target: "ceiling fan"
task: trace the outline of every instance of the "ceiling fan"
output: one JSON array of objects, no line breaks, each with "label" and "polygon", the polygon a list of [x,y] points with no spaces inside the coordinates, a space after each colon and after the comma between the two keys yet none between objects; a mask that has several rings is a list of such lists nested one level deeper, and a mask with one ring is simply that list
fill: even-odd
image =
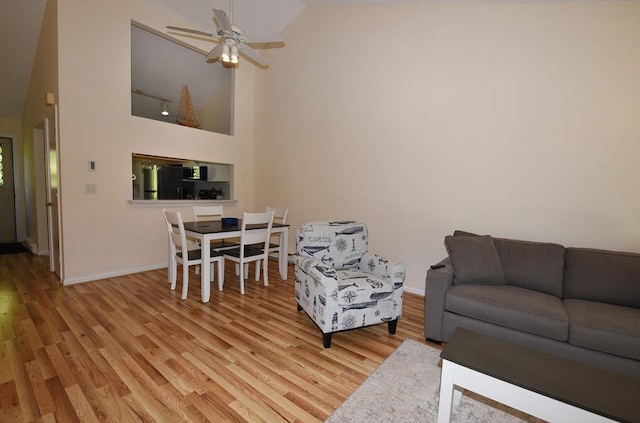
[{"label": "ceiling fan", "polygon": [[283,42],[284,36],[277,34],[249,34],[245,35],[241,28],[232,24],[226,13],[222,10],[213,8],[213,18],[217,28],[217,32],[213,34],[197,30],[173,26],[167,26],[167,29],[180,32],[202,36],[209,37],[219,41],[218,45],[210,51],[206,57],[206,61],[220,60],[225,63],[238,64],[238,52],[240,52],[257,63],[263,66],[268,66],[267,59],[249,45],[254,44],[259,44]]}]

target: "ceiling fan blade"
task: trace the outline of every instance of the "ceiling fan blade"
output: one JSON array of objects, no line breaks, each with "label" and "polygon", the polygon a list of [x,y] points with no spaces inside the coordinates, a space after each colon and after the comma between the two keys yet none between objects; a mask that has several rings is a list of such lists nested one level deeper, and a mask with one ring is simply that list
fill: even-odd
[{"label": "ceiling fan blade", "polygon": [[255,50],[248,46],[240,42],[237,46],[240,52],[259,64],[263,66],[268,66],[268,61],[262,55]]},{"label": "ceiling fan blade", "polygon": [[244,41],[245,43],[250,44],[269,43],[284,42],[285,39],[283,35],[279,34],[270,34],[264,33],[266,34],[251,34],[243,35]]},{"label": "ceiling fan blade", "polygon": [[213,11],[214,15],[214,19],[215,19],[219,28],[224,31],[229,33],[233,33],[233,29],[231,23],[226,14],[223,10],[214,8]]},{"label": "ceiling fan blade", "polygon": [[216,35],[202,31],[185,28],[173,26],[167,26],[166,28],[170,30],[178,31],[193,34],[211,37],[215,38],[219,38]]},{"label": "ceiling fan blade", "polygon": [[219,43],[216,47],[212,49],[206,57],[206,61],[212,61],[219,58],[221,56],[223,49],[224,43]]}]

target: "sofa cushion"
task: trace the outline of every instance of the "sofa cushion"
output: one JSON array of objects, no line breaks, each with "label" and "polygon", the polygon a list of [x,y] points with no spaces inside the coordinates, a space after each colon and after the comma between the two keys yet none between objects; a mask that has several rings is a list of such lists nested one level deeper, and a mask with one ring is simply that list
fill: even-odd
[{"label": "sofa cushion", "polygon": [[590,301],[571,299],[565,299],[564,303],[566,311],[570,321],[569,342],[574,345],[603,352],[640,360],[640,309]]},{"label": "sofa cushion", "polygon": [[505,283],[502,266],[492,239],[490,236],[446,236],[445,241],[454,269],[454,284],[493,284],[504,285]]},{"label": "sofa cushion", "polygon": [[569,322],[562,303],[561,299],[551,295],[518,287],[506,285],[455,285],[447,292],[445,302],[445,309],[457,314],[510,328],[566,342],[568,338]]},{"label": "sofa cushion", "polygon": [[393,295],[393,284],[390,278],[380,278],[370,273],[366,273],[358,270],[342,270],[337,271],[338,281],[338,304],[342,306],[345,310],[349,308],[364,308],[376,306],[377,301],[391,298]]},{"label": "sofa cushion", "polygon": [[562,298],[563,292],[564,263],[565,249],[562,245],[557,244],[494,238],[494,243],[503,268],[506,284],[534,290]]},{"label": "sofa cushion", "polygon": [[640,308],[640,254],[635,253],[619,252],[579,248],[567,248],[565,259],[564,298],[579,299],[606,303],[630,307]]}]

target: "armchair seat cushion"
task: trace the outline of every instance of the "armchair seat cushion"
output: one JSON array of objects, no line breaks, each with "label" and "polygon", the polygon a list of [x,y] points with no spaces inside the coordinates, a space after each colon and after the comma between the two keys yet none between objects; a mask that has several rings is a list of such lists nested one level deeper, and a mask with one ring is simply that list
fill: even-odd
[{"label": "armchair seat cushion", "polygon": [[393,284],[389,279],[385,280],[370,273],[366,273],[356,270],[342,270],[337,272],[338,276],[338,304],[344,307],[359,308],[376,305],[378,301],[390,298],[393,294]]}]

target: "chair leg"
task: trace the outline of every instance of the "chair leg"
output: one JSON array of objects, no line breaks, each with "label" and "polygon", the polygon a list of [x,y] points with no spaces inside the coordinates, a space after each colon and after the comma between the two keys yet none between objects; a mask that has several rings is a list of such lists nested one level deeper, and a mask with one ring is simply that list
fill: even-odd
[{"label": "chair leg", "polygon": [[395,334],[396,332],[397,324],[398,320],[397,318],[393,320],[388,322],[388,330],[389,334]]},{"label": "chair leg", "polygon": [[[264,286],[267,287],[268,285],[268,264],[266,260],[265,258],[263,274]],[[260,261],[257,261],[257,263],[260,263]]]},{"label": "chair leg", "polygon": [[184,300],[187,298],[188,288],[189,272],[188,267],[183,261],[183,279],[182,300]]},{"label": "chair leg", "polygon": [[218,259],[218,285],[219,291],[223,291],[224,277],[224,259],[220,259],[219,261]]},{"label": "chair leg", "polygon": [[332,333],[324,333],[322,334],[323,338],[323,344],[324,348],[330,348],[331,344],[332,337]]},{"label": "chair leg", "polygon": [[245,266],[247,265],[242,265],[238,266],[240,267],[239,271],[240,271],[239,277],[240,285],[240,291],[241,295],[244,295],[245,293],[244,285],[245,271]]},{"label": "chair leg", "polygon": [[257,260],[255,263],[255,280],[258,281],[259,281],[260,275],[260,260]]},{"label": "chair leg", "polygon": [[170,269],[169,273],[170,281],[170,288],[172,291],[176,289],[177,275],[177,262],[174,258],[174,260],[170,262]]}]

